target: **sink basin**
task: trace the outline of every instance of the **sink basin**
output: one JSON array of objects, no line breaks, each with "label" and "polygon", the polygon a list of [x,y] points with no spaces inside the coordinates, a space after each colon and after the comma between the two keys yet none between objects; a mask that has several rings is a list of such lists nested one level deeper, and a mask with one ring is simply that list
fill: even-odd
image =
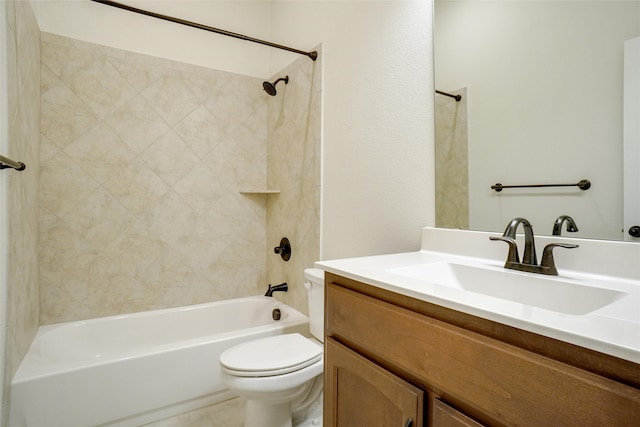
[{"label": "sink basin", "polygon": [[434,262],[386,270],[387,272],[414,279],[418,279],[433,285],[462,290],[562,313],[577,315],[586,314],[603,307],[623,297],[626,293],[616,290],[585,285],[565,280],[555,277],[551,278],[527,273],[522,273],[447,262]]}]

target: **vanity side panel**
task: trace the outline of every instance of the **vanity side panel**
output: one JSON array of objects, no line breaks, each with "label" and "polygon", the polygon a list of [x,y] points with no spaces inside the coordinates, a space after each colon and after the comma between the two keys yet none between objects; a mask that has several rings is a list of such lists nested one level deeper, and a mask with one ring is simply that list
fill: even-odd
[{"label": "vanity side panel", "polygon": [[635,425],[640,417],[640,391],[599,376],[521,349],[366,296],[327,282],[327,334],[352,347],[386,367],[416,378],[426,387],[480,421],[489,425],[564,425],[587,426],[618,425]]}]

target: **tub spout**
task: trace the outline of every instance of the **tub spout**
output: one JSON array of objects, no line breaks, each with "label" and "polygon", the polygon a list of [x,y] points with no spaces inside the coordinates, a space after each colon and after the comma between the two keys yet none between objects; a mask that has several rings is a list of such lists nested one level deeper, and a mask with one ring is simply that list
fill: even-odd
[{"label": "tub spout", "polygon": [[288,286],[286,282],[283,283],[279,285],[273,286],[270,284],[268,285],[268,289],[266,293],[265,292],[265,296],[272,297],[274,292],[279,291],[285,292],[288,291]]}]

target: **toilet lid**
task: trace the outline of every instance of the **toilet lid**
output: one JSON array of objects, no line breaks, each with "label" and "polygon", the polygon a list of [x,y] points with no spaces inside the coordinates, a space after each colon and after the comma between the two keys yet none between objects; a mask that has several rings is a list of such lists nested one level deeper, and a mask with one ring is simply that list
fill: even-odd
[{"label": "toilet lid", "polygon": [[297,333],[262,338],[239,344],[223,352],[220,357],[221,366],[239,376],[258,376],[277,375],[295,371],[310,365],[322,359],[322,347]]}]

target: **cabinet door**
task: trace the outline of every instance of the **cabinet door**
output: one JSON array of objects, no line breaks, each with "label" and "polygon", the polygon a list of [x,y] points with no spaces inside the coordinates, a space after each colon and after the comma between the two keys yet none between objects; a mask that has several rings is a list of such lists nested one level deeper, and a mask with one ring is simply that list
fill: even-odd
[{"label": "cabinet door", "polygon": [[324,427],[422,427],[424,396],[422,391],[344,346],[327,337],[325,348],[325,392]]},{"label": "cabinet door", "polygon": [[483,427],[483,426],[470,418],[439,400],[435,399],[433,402],[433,427]]}]

